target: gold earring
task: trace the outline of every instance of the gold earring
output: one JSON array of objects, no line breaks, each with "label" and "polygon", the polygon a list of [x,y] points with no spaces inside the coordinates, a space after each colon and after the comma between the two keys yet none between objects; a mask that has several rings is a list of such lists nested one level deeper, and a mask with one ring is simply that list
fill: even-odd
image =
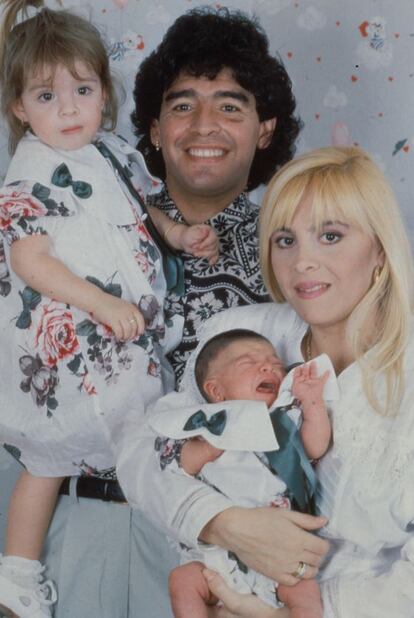
[{"label": "gold earring", "polygon": [[378,281],[380,277],[382,270],[382,268],[378,265],[376,265],[373,271],[372,280],[372,285],[375,285]]},{"label": "gold earring", "polygon": [[157,152],[160,151],[161,148],[160,143],[158,140],[156,140],[154,145],[155,149]]}]

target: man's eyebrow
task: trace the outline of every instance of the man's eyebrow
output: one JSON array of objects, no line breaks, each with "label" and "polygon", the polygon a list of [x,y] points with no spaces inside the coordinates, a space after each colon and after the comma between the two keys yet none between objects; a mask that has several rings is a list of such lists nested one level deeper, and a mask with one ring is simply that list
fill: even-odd
[{"label": "man's eyebrow", "polygon": [[[249,103],[249,99],[247,95],[243,92],[238,90],[219,90],[214,93],[213,96],[214,99],[231,98],[246,104]],[[195,98],[199,95],[196,90],[192,88],[188,89],[176,90],[169,91],[165,96],[165,102],[173,101],[180,98]]]}]

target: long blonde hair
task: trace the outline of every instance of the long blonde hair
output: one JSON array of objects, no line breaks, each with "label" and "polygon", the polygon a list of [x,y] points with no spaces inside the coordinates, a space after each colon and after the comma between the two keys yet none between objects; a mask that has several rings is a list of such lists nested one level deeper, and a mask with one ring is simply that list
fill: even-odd
[{"label": "long blonde hair", "polygon": [[[386,415],[393,415],[398,410],[403,392],[404,382],[402,369],[404,353],[408,340],[414,303],[413,287],[414,273],[410,247],[395,198],[386,178],[366,152],[357,147],[328,147],[315,150],[300,156],[287,164],[274,176],[267,189],[260,214],[260,255],[262,272],[266,286],[276,302],[286,301],[272,270],[270,236],[277,229],[290,226],[303,195],[312,193],[312,207],[314,222],[318,229],[324,221],[338,219],[358,228],[378,242],[384,253],[384,265],[379,276],[352,312],[348,320],[347,333],[356,360],[362,365],[364,390],[370,403],[377,412]],[[380,373],[384,375],[386,386],[386,402],[379,402],[375,394],[375,377]],[[377,319],[373,335],[372,325],[373,315]]]},{"label": "long blonde hair", "polygon": [[[46,68],[53,70],[57,65],[63,65],[76,77],[75,63],[80,60],[96,73],[100,80],[106,99],[102,115],[102,127],[111,130],[115,128],[117,117],[117,100],[110,72],[108,58],[104,44],[98,30],[86,20],[69,12],[44,8],[42,0],[2,0],[3,10],[3,20],[0,36],[0,70],[1,110],[8,123],[10,132],[9,141],[9,149],[12,154],[27,129],[13,113],[13,106],[21,97],[28,77]],[[29,6],[39,8],[36,15],[16,24],[18,14],[27,16]]]}]

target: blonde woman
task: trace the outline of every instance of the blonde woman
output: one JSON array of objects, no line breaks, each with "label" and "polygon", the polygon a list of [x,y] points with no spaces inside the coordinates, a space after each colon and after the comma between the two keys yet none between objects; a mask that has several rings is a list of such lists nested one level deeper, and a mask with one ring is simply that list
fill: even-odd
[{"label": "blonde woman", "polygon": [[[341,393],[340,401],[332,406],[333,444],[317,466],[320,484],[317,507],[329,520],[322,533],[329,542],[331,551],[319,570],[325,618],[408,618],[414,616],[414,397],[413,268],[407,238],[394,197],[385,178],[367,153],[358,148],[322,148],[299,157],[280,170],[270,183],[261,209],[261,264],[266,283],[276,303],[232,310],[214,317],[206,327],[199,346],[211,334],[237,327],[252,328],[272,339],[286,365],[309,360],[322,353],[329,354],[335,369]],[[269,539],[273,560],[258,540],[263,509],[226,508],[203,527],[201,538],[235,550],[242,559],[272,577],[278,557],[278,547]],[[225,601],[227,607],[211,611],[220,618],[242,616],[287,618],[289,610],[264,608],[256,598],[240,596],[228,589],[216,574],[206,572],[212,592]],[[316,570],[304,556],[291,568],[292,582],[315,575]],[[191,388],[193,365],[190,361],[182,388]],[[299,542],[302,524],[298,520],[296,530],[290,529],[289,536]],[[187,511],[198,517],[194,505]]]}]

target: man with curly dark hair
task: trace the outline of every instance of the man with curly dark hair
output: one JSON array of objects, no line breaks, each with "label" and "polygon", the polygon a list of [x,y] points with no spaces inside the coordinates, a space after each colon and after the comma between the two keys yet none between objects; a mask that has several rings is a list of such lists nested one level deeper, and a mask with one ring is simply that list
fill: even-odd
[{"label": "man with curly dark hair", "polygon": [[301,122],[294,114],[296,105],[289,77],[280,59],[270,54],[267,36],[258,22],[239,11],[202,7],[191,10],[178,18],[168,30],[159,46],[141,63],[136,79],[134,93],[136,105],[132,118],[138,140],[138,148],[144,155],[151,172],[164,181],[161,192],[150,196],[150,203],[160,208],[176,222],[208,222],[219,234],[221,251],[218,263],[210,267],[204,259],[184,255],[185,277],[185,293],[181,296],[170,292],[167,302],[167,310],[183,315],[185,319],[183,340],[170,356],[177,378],[181,377],[188,355],[197,343],[197,329],[201,322],[214,313],[231,306],[262,302],[268,300],[260,272],[257,247],[257,227],[258,207],[251,202],[245,193],[268,181],[276,170],[293,156]]}]

